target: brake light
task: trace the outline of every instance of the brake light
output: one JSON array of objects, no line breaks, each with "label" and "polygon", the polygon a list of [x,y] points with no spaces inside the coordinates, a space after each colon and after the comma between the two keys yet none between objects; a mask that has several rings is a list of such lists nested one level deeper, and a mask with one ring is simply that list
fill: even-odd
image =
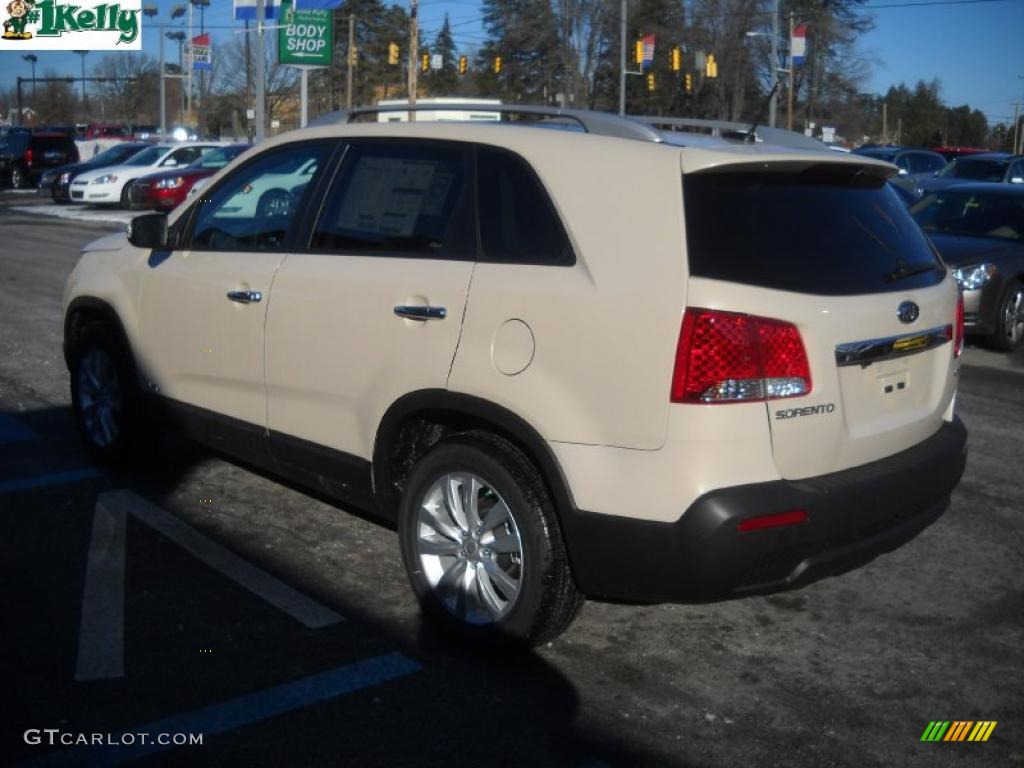
[{"label": "brake light", "polygon": [[954,329],[954,357],[957,358],[961,356],[963,348],[965,335],[964,326],[964,301],[962,292],[958,292],[958,300],[957,302]]},{"label": "brake light", "polygon": [[798,330],[793,324],[778,320],[743,314],[695,308],[686,308],[678,342],[671,391],[671,401],[678,403],[713,403],[761,401],[807,395],[812,387],[808,359]]},{"label": "brake light", "polygon": [[30,148],[26,149],[23,156],[26,166],[31,166],[33,162],[33,150]]},{"label": "brake light", "polygon": [[808,521],[808,515],[806,510],[798,508],[784,512],[747,518],[737,525],[737,532],[749,532],[801,524]]}]

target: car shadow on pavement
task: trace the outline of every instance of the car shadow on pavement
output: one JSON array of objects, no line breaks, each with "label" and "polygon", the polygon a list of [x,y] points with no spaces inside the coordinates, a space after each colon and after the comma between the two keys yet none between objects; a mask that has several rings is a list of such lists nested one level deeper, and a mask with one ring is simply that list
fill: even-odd
[{"label": "car shadow on pavement", "polygon": [[[206,733],[203,745],[164,748],[142,759],[163,765],[334,765],[357,766],[508,765],[625,766],[678,764],[671,754],[653,754],[580,724],[577,686],[538,654],[456,640],[421,619],[406,583],[394,533],[217,458],[194,444],[170,438],[157,459],[134,473],[96,471],[78,447],[69,411],[50,409],[22,413],[0,412],[0,501],[9,530],[0,543],[0,567],[9,607],[0,653],[10,663],[4,685],[15,697],[1,737],[9,758],[28,762],[50,755],[58,765],[116,761],[124,745],[82,746],[26,742],[26,730],[56,729],[66,735],[139,733],[165,726]],[[211,541],[341,616],[338,622],[319,627],[305,626],[129,513],[123,542],[122,592],[101,593],[101,605],[123,603],[123,674],[76,682],[81,666],[85,581],[93,566],[97,502],[123,490],[183,521]],[[402,674],[345,682],[368,662],[393,663],[397,658]],[[344,681],[342,694],[324,688],[323,675]],[[104,652],[120,648],[116,635],[99,645]],[[312,681],[297,693],[295,682]]]}]

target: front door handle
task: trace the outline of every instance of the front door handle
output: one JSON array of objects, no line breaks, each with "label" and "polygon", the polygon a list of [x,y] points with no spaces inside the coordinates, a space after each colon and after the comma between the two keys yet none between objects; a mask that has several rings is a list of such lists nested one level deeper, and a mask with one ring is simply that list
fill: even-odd
[{"label": "front door handle", "polygon": [[422,306],[410,306],[400,305],[394,307],[394,314],[400,317],[411,319],[422,320],[445,319],[447,312],[444,307]]},{"label": "front door handle", "polygon": [[245,304],[252,303],[259,303],[262,299],[262,293],[259,291],[253,291],[231,291],[227,292],[227,298],[232,301]]}]

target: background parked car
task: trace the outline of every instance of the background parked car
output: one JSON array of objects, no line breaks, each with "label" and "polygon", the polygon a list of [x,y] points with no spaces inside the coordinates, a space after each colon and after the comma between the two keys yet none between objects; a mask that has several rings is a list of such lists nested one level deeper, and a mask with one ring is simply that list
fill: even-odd
[{"label": "background parked car", "polygon": [[933,177],[921,181],[920,186],[924,192],[932,191],[967,182],[986,182],[1024,184],[1024,156],[1001,153],[984,153],[960,157],[952,162]]},{"label": "background parked car", "polygon": [[26,187],[36,183],[45,170],[79,161],[78,149],[72,136],[66,134],[13,131],[7,133],[0,141],[0,178],[7,178],[13,188]]},{"label": "background parked car", "polygon": [[966,333],[985,336],[988,343],[1002,350],[1014,350],[1024,339],[1024,185],[991,184],[965,184],[927,194],[910,212],[932,240],[963,290]]},{"label": "background parked car", "polygon": [[197,181],[211,176],[249,148],[250,144],[234,144],[220,148],[208,153],[184,168],[152,174],[141,178],[132,184],[129,193],[130,207],[137,208],[169,211],[185,200]]},{"label": "background parked car", "polygon": [[135,155],[123,164],[86,172],[78,176],[71,184],[71,203],[118,204],[122,207],[128,207],[130,186],[134,181],[159,169],[176,168],[190,164],[204,154],[219,147],[215,144],[209,143],[157,145],[151,146]]},{"label": "background parked car", "polygon": [[861,147],[853,150],[854,153],[890,162],[899,168],[899,176],[893,182],[911,192],[919,192],[920,182],[932,176],[946,166],[947,162],[943,156],[929,150],[889,146]]},{"label": "background parked car", "polygon": [[943,156],[948,161],[952,161],[959,157],[964,156],[985,153],[990,150],[973,147],[938,146],[940,147],[932,147],[931,150]]},{"label": "background parked car", "polygon": [[55,202],[71,202],[70,185],[73,179],[82,173],[103,167],[121,164],[150,145],[145,143],[137,142],[126,142],[114,146],[83,162],[62,166],[45,171],[40,178],[39,186],[40,192],[50,194]]}]

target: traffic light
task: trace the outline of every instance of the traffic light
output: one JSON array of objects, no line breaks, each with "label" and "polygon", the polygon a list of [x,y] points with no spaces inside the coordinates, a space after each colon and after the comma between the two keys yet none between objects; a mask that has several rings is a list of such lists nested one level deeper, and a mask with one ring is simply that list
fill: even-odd
[{"label": "traffic light", "polygon": [[635,63],[642,64],[644,59],[644,45],[642,40],[637,40],[635,44]]},{"label": "traffic light", "polygon": [[425,73],[429,71],[430,67],[430,58],[429,53],[425,52],[421,56],[421,72]]},{"label": "traffic light", "polygon": [[684,88],[686,93],[689,94],[693,92],[693,78],[692,74],[688,72],[684,76]]},{"label": "traffic light", "polygon": [[349,50],[348,55],[349,65],[356,66],[358,59],[358,49],[354,44]]},{"label": "traffic light", "polygon": [[712,79],[718,77],[718,65],[713,53],[707,55],[705,66],[705,77]]},{"label": "traffic light", "polygon": [[493,68],[495,74],[500,74],[502,67],[502,56],[496,56],[494,60],[494,64]]},{"label": "traffic light", "polygon": [[679,47],[674,47],[671,51],[671,69],[677,72],[681,70],[682,52]]},{"label": "traffic light", "polygon": [[388,65],[397,65],[399,62],[399,56],[400,50],[398,44],[394,42],[390,42],[388,48]]},{"label": "traffic light", "polygon": [[647,80],[647,87],[648,91],[655,91],[655,74],[652,72],[647,74],[646,78]]},{"label": "traffic light", "polygon": [[463,55],[459,57],[458,68],[458,74],[462,75],[466,74],[468,67],[468,60],[467,56]]}]

